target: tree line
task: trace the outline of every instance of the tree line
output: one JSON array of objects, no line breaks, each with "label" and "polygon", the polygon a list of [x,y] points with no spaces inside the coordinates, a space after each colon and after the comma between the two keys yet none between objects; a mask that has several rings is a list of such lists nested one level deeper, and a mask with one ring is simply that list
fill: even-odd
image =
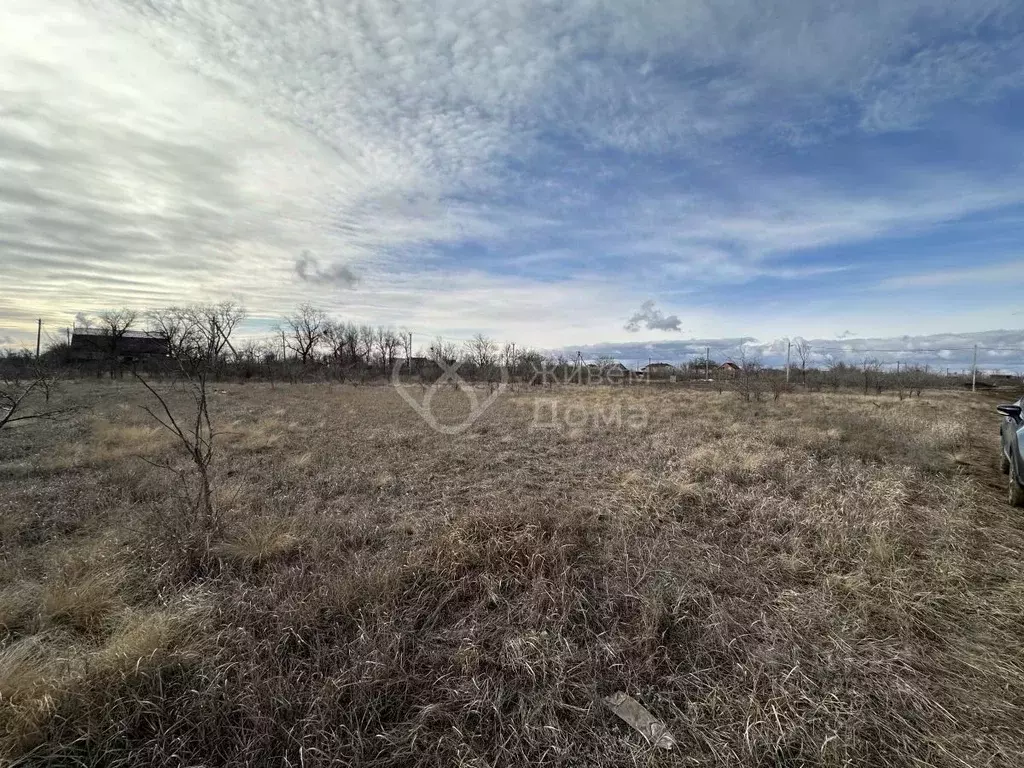
[{"label": "tree line", "polygon": [[[221,376],[298,379],[316,377],[363,378],[399,373],[431,379],[458,364],[459,377],[495,382],[503,377],[526,381],[591,383],[639,379],[611,356],[587,363],[509,343],[501,344],[481,333],[461,344],[438,337],[415,348],[409,331],[341,320],[308,303],[281,317],[270,333],[258,338],[239,338],[238,329],[250,315],[242,304],[231,301],[166,307],[145,312],[126,308],[103,311],[89,317],[79,316],[75,333],[95,344],[95,358],[84,365],[66,339],[52,339],[40,361],[36,362],[30,352],[6,353],[0,361],[8,375],[20,367],[24,376],[39,365],[67,370],[75,367],[118,376],[131,369],[156,373],[169,366]],[[905,367],[899,372],[886,371],[876,359],[857,366],[830,360],[821,367],[813,366],[811,345],[799,338],[792,343],[791,385],[783,370],[763,367],[758,356],[742,347],[732,361],[738,389],[750,392],[792,386],[813,390],[846,388],[878,393],[888,390],[919,392],[922,387],[950,386],[950,380],[920,367]],[[720,368],[716,361],[702,357],[647,372],[646,380],[701,380]],[[143,330],[165,344],[165,354],[157,356],[126,353],[129,338]]]}]

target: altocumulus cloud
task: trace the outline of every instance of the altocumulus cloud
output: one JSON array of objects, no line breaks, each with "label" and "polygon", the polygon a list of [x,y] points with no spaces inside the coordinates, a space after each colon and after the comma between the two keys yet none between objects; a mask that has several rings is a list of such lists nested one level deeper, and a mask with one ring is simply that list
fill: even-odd
[{"label": "altocumulus cloud", "polygon": [[[824,8],[815,0],[737,0],[728,4],[646,0],[516,4],[476,0],[301,0],[281,4],[234,0],[5,0],[0,11],[0,86],[6,111],[0,125],[0,250],[6,291],[0,291],[0,314],[20,338],[29,338],[34,317],[66,325],[69,311],[238,298],[259,318],[279,317],[304,299],[326,305],[358,274],[362,289],[344,304],[353,319],[414,325],[424,332],[484,330],[531,344],[557,344],[551,330],[558,321],[581,342],[612,338],[622,327],[607,311],[610,300],[628,308],[681,284],[700,292],[681,318],[640,317],[637,328],[742,336],[764,317],[808,335],[758,295],[728,304],[740,328],[725,327],[718,313],[726,287],[765,281],[823,284],[836,261],[816,252],[916,232],[1024,202],[1018,170],[981,162],[918,162],[925,152],[886,154],[884,135],[922,129],[956,102],[982,111],[1024,82],[1022,6],[1015,0],[894,0],[880,5],[841,0]],[[833,178],[804,163],[808,156],[845,168],[832,147],[856,143],[884,174]],[[1003,156],[1016,148],[1016,135],[992,128],[981,142],[954,121],[938,126],[960,147]],[[885,313],[876,306],[819,320],[874,333]],[[948,306],[899,314],[920,331],[948,316]],[[573,311],[553,317],[535,308],[556,296],[573,295]],[[527,262],[512,278],[508,263],[539,252],[566,254],[555,262]],[[864,273],[874,284],[891,275]]]}]

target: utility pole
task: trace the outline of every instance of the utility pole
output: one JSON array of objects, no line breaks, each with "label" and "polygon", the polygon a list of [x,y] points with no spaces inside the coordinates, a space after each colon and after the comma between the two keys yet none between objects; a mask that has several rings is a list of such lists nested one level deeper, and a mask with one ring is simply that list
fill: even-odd
[{"label": "utility pole", "polygon": [[972,373],[972,392],[976,391],[977,362],[977,344],[975,344],[973,350]]},{"label": "utility pole", "polygon": [[786,377],[785,377],[787,385],[789,384],[790,380],[790,371],[791,349],[791,341],[787,340],[787,346],[786,369]]},{"label": "utility pole", "polygon": [[710,379],[709,367],[710,363],[709,358],[710,352],[710,348],[706,346],[705,361],[705,378],[706,380]]},{"label": "utility pole", "polygon": [[42,319],[40,318],[37,322],[37,339],[35,359],[38,364],[40,356],[41,344],[41,337]]}]

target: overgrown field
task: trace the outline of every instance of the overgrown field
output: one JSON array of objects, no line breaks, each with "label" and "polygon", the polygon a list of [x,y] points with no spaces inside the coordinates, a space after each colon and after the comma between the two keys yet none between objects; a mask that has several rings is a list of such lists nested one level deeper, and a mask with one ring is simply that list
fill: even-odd
[{"label": "overgrown field", "polygon": [[[1024,762],[1024,520],[1005,503],[1004,484],[994,468],[997,422],[989,402],[954,393],[916,398],[796,393],[774,402],[744,402],[734,393],[593,387],[504,394],[461,436],[438,435],[391,387],[216,385],[210,399],[216,436],[213,475],[216,510],[225,522],[202,559],[190,548],[179,476],[158,465],[188,466],[173,438],[140,409],[153,398],[127,378],[124,382],[71,384],[58,396],[92,406],[63,424],[29,422],[0,432],[0,758],[21,765],[328,766],[698,765],[715,766],[1020,766]],[[679,745],[657,751],[604,707],[600,699],[619,690],[630,694],[668,725]],[[435,412],[459,413],[466,395],[445,389],[430,403]],[[536,428],[557,399],[562,428]],[[188,409],[181,389],[170,395],[172,409]]]}]

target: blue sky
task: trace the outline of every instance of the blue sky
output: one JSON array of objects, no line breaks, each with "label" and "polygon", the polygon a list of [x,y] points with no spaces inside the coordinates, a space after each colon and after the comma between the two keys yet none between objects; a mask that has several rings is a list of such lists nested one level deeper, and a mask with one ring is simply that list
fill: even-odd
[{"label": "blue sky", "polygon": [[[235,298],[250,308],[249,333],[259,333],[304,300],[341,317],[459,338],[478,332],[532,346],[669,343],[687,339],[861,336],[875,339],[1020,327],[1024,178],[1020,137],[1024,128],[1024,6],[1014,0],[894,0],[883,2],[589,0],[578,2],[302,0],[285,4],[237,0],[52,0],[7,0],[0,19],[0,345],[26,344],[38,316],[56,330],[80,312]],[[645,306],[679,323],[625,326]]]}]

